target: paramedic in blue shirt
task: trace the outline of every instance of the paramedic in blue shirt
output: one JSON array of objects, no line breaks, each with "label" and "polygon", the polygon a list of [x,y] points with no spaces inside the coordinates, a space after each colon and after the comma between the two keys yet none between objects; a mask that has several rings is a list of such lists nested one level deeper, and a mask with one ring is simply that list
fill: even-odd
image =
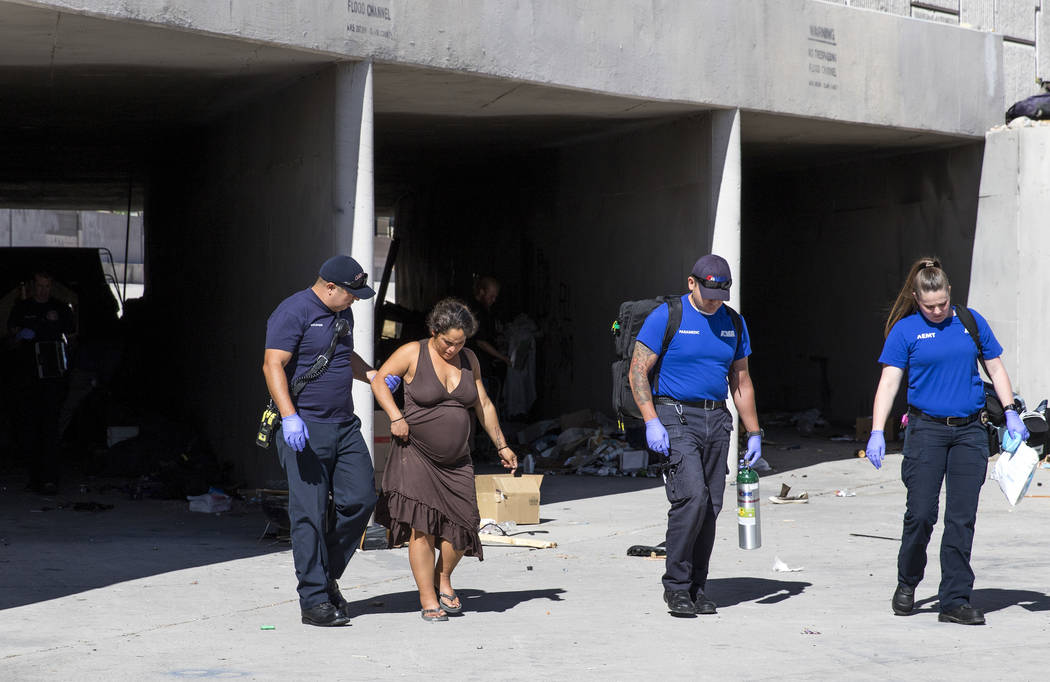
[{"label": "paramedic in blue shirt", "polygon": [[[908,492],[898,561],[898,585],[890,603],[896,615],[909,615],[914,607],[914,590],[924,576],[927,559],[926,549],[938,514],[938,502],[942,481],[946,481],[946,504],[940,554],[941,578],[938,594],[939,621],[975,625],[985,623],[983,612],[969,604],[974,580],[970,559],[980,489],[986,477],[988,456],[988,434],[978,415],[985,404],[984,386],[977,369],[977,346],[956,315],[950,300],[951,288],[947,276],[935,258],[923,258],[914,263],[885,324],[886,341],[879,362],[884,364],[873,405],[873,428],[865,453],[876,469],[881,468],[885,452],[884,427],[906,369],[908,373],[907,401],[909,418],[900,473]],[[985,361],[995,392],[1006,409],[1006,427],[1015,437],[1028,438],[1028,433],[1017,413],[1010,380],[1001,359],[1002,349],[984,318],[972,310],[980,337]]]},{"label": "paramedic in blue shirt", "polygon": [[689,293],[682,296],[682,321],[661,362],[653,386],[649,379],[662,345],[669,312],[667,303],[653,310],[642,325],[632,357],[629,377],[633,396],[646,424],[646,436],[649,448],[668,457],[664,484],[670,504],[665,544],[664,600],[673,615],[715,614],[717,606],[705,591],[717,515],[722,507],[733,421],[724,401],[730,392],[748,436],[745,460],[749,467],[761,457],[761,436],[747,359],[751,352],[747,328],[741,318],[742,338],[738,340],[732,318],[722,303],[730,298],[731,274],[726,260],[714,254],[698,259],[687,279]]},{"label": "paramedic in blue shirt", "polygon": [[[350,621],[337,583],[358,545],[376,502],[374,473],[369,451],[360,431],[360,419],[354,415],[351,388],[352,379],[369,383],[376,372],[353,349],[352,332],[340,337],[326,372],[306,386],[294,401],[289,392],[290,378],[302,375],[330,344],[337,318],[347,319],[353,329],[353,316],[349,308],[356,300],[372,298],[376,292],[367,285],[367,275],[354,259],[341,255],[324,262],[313,285],[288,297],[275,308],[267,323],[263,371],[270,394],[282,417],[277,453],[288,477],[292,551],[303,624],[337,627]],[[326,519],[330,493],[334,502],[335,520],[329,530]]]}]

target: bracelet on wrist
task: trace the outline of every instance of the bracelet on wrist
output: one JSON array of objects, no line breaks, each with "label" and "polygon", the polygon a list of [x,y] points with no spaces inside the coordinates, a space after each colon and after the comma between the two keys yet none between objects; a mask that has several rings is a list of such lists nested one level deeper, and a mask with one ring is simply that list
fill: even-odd
[{"label": "bracelet on wrist", "polygon": [[504,449],[507,449],[511,446],[507,445],[500,446],[502,447],[497,448],[497,452],[498,452]]},{"label": "bracelet on wrist", "polygon": [[405,417],[402,417],[391,421],[391,424],[395,423],[399,421],[405,420]]}]

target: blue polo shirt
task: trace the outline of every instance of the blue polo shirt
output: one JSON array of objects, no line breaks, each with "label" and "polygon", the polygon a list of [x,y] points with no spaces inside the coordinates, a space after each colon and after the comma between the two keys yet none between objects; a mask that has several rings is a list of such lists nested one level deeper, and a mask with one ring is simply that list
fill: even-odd
[{"label": "blue polo shirt", "polygon": [[[661,365],[659,375],[653,383],[653,394],[667,396],[683,401],[722,400],[728,398],[728,379],[729,367],[735,360],[749,356],[751,351],[746,323],[741,318],[742,334],[738,349],[735,329],[731,318],[724,305],[711,315],[700,312],[689,302],[689,294],[682,295],[682,322],[670,343]],[[653,310],[645,320],[636,340],[659,355],[669,314],[668,304],[662,304]]]},{"label": "blue polo shirt", "polygon": [[336,423],[346,422],[353,418],[353,405],[351,387],[353,378],[351,365],[353,317],[349,308],[338,313],[331,311],[310,288],[291,295],[279,304],[267,321],[265,348],[292,352],[292,358],[285,368],[290,385],[292,379],[306,372],[319,354],[326,351],[333,335],[335,320],[341,317],[350,323],[351,332],[340,338],[327,371],[306,386],[295,401],[298,413],[305,420]]},{"label": "blue polo shirt", "polygon": [[[932,324],[917,311],[900,320],[891,328],[878,362],[907,370],[908,377],[908,404],[935,417],[962,417],[972,415],[985,405],[983,382],[977,369],[977,347],[962,323],[954,314],[939,324]],[[1003,350],[986,321],[977,311],[971,311],[975,320],[986,360],[999,357]]]}]

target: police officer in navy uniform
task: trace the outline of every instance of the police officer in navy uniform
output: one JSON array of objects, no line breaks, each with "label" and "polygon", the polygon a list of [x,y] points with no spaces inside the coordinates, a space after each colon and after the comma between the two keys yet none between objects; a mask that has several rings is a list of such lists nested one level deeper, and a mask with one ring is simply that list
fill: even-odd
[{"label": "police officer in navy uniform", "polygon": [[[890,603],[895,615],[908,615],[914,608],[914,590],[924,576],[927,558],[926,549],[937,519],[941,481],[946,481],[946,504],[940,554],[941,578],[938,594],[939,621],[975,625],[986,622],[982,610],[969,605],[974,579],[970,560],[980,489],[986,477],[989,452],[986,428],[979,419],[985,403],[984,387],[977,368],[977,346],[958,317],[950,300],[951,286],[937,259],[924,257],[914,263],[890,313],[885,328],[886,340],[878,362],[884,364],[873,405],[873,428],[865,453],[876,469],[881,468],[885,452],[884,427],[905,371],[908,375],[908,422],[900,474],[908,492],[898,561],[898,584]],[[1029,434],[1018,414],[1010,380],[1000,357],[1003,350],[983,316],[971,310],[980,337],[985,363],[998,398],[1006,407],[1006,429],[1016,438],[1027,439]]]},{"label": "police officer in navy uniform", "polygon": [[[27,489],[47,494],[58,493],[59,473],[61,469],[59,415],[66,392],[67,381],[64,364],[60,363],[58,355],[65,356],[68,337],[75,332],[76,320],[70,305],[51,296],[53,277],[46,272],[37,270],[28,283],[28,297],[14,304],[7,322],[16,361],[16,369],[12,389],[17,396],[16,416],[22,444],[30,458],[30,479]],[[38,365],[38,348],[42,357],[50,356],[50,364]]]},{"label": "police officer in navy uniform", "polygon": [[761,457],[761,438],[748,362],[751,349],[746,325],[741,318],[741,336],[738,340],[733,319],[722,303],[728,300],[732,280],[729,265],[722,257],[711,254],[697,260],[687,280],[689,293],[682,296],[682,322],[667,349],[654,382],[649,379],[658,359],[670,310],[666,303],[656,308],[646,319],[637,337],[629,375],[633,395],[645,422],[648,447],[668,457],[664,483],[670,505],[665,545],[664,599],[673,615],[715,614],[717,606],[705,591],[717,515],[722,507],[728,464],[727,460],[734,424],[725,402],[730,392],[748,436],[745,461],[749,466]]},{"label": "police officer in navy uniform", "polygon": [[[376,372],[354,351],[352,333],[340,337],[326,372],[306,386],[293,402],[289,388],[291,378],[302,375],[331,343],[337,319],[345,319],[353,327],[352,303],[375,296],[375,291],[367,285],[367,275],[354,259],[340,254],[324,262],[314,285],[283,300],[268,318],[263,370],[270,393],[281,415],[281,438],[277,439],[279,457],[288,477],[292,548],[303,624],[323,626],[345,625],[349,620],[337,583],[359,543],[376,502],[374,473],[369,451],[360,431],[360,419],[354,415],[350,381],[369,382]],[[328,532],[326,518],[330,494],[334,503],[335,522]]]}]

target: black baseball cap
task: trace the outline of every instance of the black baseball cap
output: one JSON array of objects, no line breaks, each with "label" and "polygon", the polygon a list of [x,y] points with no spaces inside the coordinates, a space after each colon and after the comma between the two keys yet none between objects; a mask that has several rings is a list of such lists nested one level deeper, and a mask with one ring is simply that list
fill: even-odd
[{"label": "black baseball cap", "polygon": [[367,274],[356,260],[346,255],[338,255],[326,261],[319,270],[319,276],[326,281],[334,283],[345,289],[359,299],[367,299],[375,296],[376,292],[367,285]]},{"label": "black baseball cap", "polygon": [[708,254],[697,260],[692,269],[691,275],[701,287],[700,294],[703,299],[726,301],[730,298],[730,288],[732,281],[729,265],[725,259],[715,254]]}]

